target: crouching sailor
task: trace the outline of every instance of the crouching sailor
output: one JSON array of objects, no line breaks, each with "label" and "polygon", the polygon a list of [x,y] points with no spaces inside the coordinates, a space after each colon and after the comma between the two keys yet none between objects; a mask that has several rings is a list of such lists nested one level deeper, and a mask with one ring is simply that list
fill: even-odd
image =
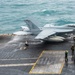
[{"label": "crouching sailor", "polygon": [[27,41],[26,40],[24,49],[27,49],[29,45]]}]

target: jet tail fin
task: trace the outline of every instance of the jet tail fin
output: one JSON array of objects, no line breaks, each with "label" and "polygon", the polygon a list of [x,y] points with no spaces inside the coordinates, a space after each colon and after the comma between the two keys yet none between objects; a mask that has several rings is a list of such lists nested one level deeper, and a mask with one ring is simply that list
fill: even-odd
[{"label": "jet tail fin", "polygon": [[29,29],[32,30],[40,30],[36,25],[29,20],[24,20],[28,26]]},{"label": "jet tail fin", "polygon": [[29,20],[24,20],[26,23],[30,31],[31,32],[33,32],[31,33],[37,35],[40,31],[40,29],[33,23]]}]

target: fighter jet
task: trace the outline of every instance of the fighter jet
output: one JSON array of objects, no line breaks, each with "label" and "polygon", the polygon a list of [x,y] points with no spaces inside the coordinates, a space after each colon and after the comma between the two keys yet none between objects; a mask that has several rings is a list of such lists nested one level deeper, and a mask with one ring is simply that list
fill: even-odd
[{"label": "fighter jet", "polygon": [[19,31],[12,34],[19,35],[35,35],[35,38],[33,39],[37,40],[48,41],[64,41],[65,39],[66,38],[61,36],[64,34],[69,33],[75,30],[75,25],[70,24],[61,26],[56,26],[50,25],[48,24],[43,27],[41,27],[41,28],[36,26],[34,23],[29,20],[24,20],[26,23],[28,27],[24,26],[20,26],[22,27],[22,31]]}]

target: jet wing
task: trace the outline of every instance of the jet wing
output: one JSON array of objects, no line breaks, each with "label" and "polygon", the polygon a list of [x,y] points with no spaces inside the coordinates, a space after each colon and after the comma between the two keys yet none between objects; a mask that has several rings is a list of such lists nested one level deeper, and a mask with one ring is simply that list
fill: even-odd
[{"label": "jet wing", "polygon": [[42,31],[34,38],[37,39],[44,39],[49,36],[55,34],[56,32],[48,30],[49,29],[47,29]]}]

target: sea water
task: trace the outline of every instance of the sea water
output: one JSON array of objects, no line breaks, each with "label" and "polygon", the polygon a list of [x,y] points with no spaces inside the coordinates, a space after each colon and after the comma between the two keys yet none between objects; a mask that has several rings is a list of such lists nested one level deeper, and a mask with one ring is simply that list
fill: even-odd
[{"label": "sea water", "polygon": [[37,26],[42,27],[47,24],[56,25],[61,26],[59,25],[70,24],[75,24],[75,0],[0,0],[0,34],[11,33],[12,33],[21,29],[20,26],[24,26],[27,24],[23,21],[26,19],[29,19],[33,21]]}]

